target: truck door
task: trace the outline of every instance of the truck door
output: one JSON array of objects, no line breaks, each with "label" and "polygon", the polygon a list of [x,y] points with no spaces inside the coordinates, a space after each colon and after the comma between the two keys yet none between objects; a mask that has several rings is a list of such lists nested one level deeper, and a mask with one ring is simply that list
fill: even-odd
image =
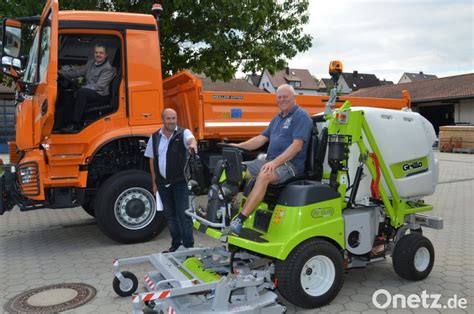
[{"label": "truck door", "polygon": [[161,65],[158,38],[156,30],[152,31],[148,31],[129,29],[126,35],[127,40],[126,47],[128,75],[129,123],[132,127],[157,124],[161,122],[161,112],[163,108],[163,91],[162,86]]},{"label": "truck door", "polygon": [[34,131],[34,145],[38,146],[44,138],[50,135],[54,124],[54,112],[57,95],[57,80],[58,58],[58,13],[59,7],[58,0],[49,0],[42,13],[40,25],[40,30],[38,48],[37,85],[33,107],[35,108],[33,115]]}]

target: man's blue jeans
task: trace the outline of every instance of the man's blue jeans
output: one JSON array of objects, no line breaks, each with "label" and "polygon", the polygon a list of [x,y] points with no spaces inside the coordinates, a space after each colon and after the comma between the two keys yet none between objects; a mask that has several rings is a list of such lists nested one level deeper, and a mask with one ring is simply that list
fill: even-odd
[{"label": "man's blue jeans", "polygon": [[169,185],[168,187],[164,186],[159,186],[158,189],[163,205],[163,213],[167,220],[168,227],[172,238],[172,248],[177,249],[181,244],[187,247],[193,247],[194,243],[193,234],[193,225],[191,217],[185,214],[185,210],[189,208],[189,193],[187,185],[185,181],[184,181]]}]

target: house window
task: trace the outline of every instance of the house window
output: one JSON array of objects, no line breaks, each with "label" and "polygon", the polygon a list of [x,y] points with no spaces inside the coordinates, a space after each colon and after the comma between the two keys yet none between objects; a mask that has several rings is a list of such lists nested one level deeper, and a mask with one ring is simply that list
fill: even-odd
[{"label": "house window", "polygon": [[294,87],[301,87],[301,81],[290,81],[289,84],[290,85]]}]

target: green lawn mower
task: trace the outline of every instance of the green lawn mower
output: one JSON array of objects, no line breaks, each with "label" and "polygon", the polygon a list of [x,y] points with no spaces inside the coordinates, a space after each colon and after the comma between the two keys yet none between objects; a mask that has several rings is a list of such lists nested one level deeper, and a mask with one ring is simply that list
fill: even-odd
[{"label": "green lawn mower", "polygon": [[[134,312],[141,313],[143,303],[157,311],[183,313],[279,313],[287,311],[278,301],[275,289],[288,301],[301,308],[318,308],[330,303],[342,288],[344,271],[382,260],[391,255],[395,272],[404,279],[421,280],[428,276],[432,269],[435,255],[433,245],[422,233],[422,227],[442,229],[443,219],[420,214],[432,210],[421,198],[434,192],[438,177],[438,164],[433,154],[432,145],[436,138],[432,125],[418,113],[375,108],[353,107],[347,102],[337,110],[332,109],[335,98],[334,92],[324,114],[314,117],[305,174],[279,185],[270,185],[263,201],[248,218],[240,235],[234,236],[228,232],[229,221],[239,210],[234,198],[242,192],[240,209],[252,187],[252,182],[244,182],[245,167],[241,150],[230,146],[222,148],[222,158],[215,167],[213,183],[209,190],[207,208],[198,207],[193,196],[188,214],[194,218],[196,229],[225,243],[227,247],[181,249],[175,252],[123,259],[114,261],[115,274],[114,289],[120,296],[132,295],[139,284],[134,274],[120,271],[121,266],[139,263],[150,263],[155,269],[147,274],[145,281],[146,292],[133,295]],[[200,190],[198,181],[191,178],[188,183],[191,192]],[[190,164],[196,161],[196,157],[191,157]]]}]

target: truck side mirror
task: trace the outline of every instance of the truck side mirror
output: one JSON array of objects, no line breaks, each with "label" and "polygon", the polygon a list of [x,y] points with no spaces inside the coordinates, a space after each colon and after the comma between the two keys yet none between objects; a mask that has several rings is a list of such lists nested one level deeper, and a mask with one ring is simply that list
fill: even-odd
[{"label": "truck side mirror", "polygon": [[[0,42],[2,57],[6,56],[18,59],[20,55],[21,37],[21,23],[18,21],[10,19],[2,19],[1,30],[2,30],[1,35]],[[3,65],[3,58],[2,63]]]}]

